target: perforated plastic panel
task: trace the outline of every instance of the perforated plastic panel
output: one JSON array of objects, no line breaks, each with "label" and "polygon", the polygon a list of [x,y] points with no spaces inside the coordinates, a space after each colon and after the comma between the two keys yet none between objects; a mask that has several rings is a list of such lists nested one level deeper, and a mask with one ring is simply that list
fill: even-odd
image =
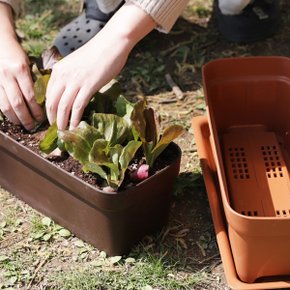
[{"label": "perforated plastic panel", "polygon": [[290,188],[288,171],[276,136],[273,132],[268,132],[251,128],[247,130],[238,128],[223,135],[223,152],[230,200],[233,208],[238,212],[247,216],[265,216],[290,217]]}]

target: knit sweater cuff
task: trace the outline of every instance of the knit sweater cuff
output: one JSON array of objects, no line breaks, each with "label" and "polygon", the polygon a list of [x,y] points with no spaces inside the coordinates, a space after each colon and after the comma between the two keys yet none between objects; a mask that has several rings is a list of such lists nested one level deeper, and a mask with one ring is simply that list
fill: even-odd
[{"label": "knit sweater cuff", "polygon": [[21,8],[20,10],[21,4],[21,0],[0,0],[0,2],[5,3],[11,6],[13,10],[14,14],[16,17],[19,16],[20,12]]},{"label": "knit sweater cuff", "polygon": [[180,15],[186,6],[189,0],[126,0],[133,3],[138,6],[147,13],[155,20],[158,25],[158,30],[167,33],[169,32]]}]

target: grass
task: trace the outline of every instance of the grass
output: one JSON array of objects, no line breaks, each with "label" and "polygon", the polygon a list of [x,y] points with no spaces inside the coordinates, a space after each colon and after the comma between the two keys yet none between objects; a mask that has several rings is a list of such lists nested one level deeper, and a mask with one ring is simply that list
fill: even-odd
[{"label": "grass", "polygon": [[56,281],[62,281],[63,285],[63,289],[103,289],[104,285],[107,285],[108,289],[153,289],[162,286],[163,289],[192,289],[199,281],[201,276],[196,273],[196,275],[185,274],[181,275],[176,269],[176,265],[172,265],[163,258],[150,255],[145,256],[137,259],[129,258],[121,260],[116,263],[110,261],[110,258],[105,258],[101,260],[95,260],[84,268],[82,267],[64,274],[62,273],[56,277]]},{"label": "grass", "polygon": [[[169,223],[158,235],[145,237],[131,252],[128,256],[118,257],[109,257],[103,252],[80,240],[51,220],[38,213],[6,191],[0,188],[0,289],[135,289],[139,290],[162,289],[227,289],[223,275],[213,273],[221,262],[219,256],[200,168],[196,146],[190,123],[192,117],[204,114],[206,109],[201,81],[201,68],[204,63],[216,58],[255,55],[289,55],[290,19],[287,10],[290,6],[288,2],[283,1],[283,29],[272,38],[257,43],[241,45],[227,42],[218,33],[212,17],[212,1],[192,0],[169,35],[154,32],[137,45],[128,60],[126,67],[119,76],[125,95],[137,98],[144,95],[159,113],[165,126],[172,122],[182,124],[186,129],[186,133],[176,141],[183,150],[181,172],[176,184]],[[17,22],[17,29],[22,39],[22,44],[30,55],[39,56],[43,49],[51,45],[58,29],[78,13],[79,1],[54,0],[50,1],[24,0],[25,13]],[[164,77],[168,72],[184,94],[184,99],[178,101]]]}]

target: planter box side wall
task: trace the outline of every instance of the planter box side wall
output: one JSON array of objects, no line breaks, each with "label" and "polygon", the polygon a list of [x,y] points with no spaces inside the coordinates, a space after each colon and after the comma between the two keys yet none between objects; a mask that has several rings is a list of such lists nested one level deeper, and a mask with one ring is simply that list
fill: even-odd
[{"label": "planter box side wall", "polygon": [[[53,164],[49,164],[54,172],[47,172],[47,161],[13,141],[12,146],[7,150],[0,131],[0,185],[42,213],[50,217],[58,223],[72,231],[77,236],[112,255],[124,254],[145,235],[159,230],[166,224],[169,213],[170,197],[175,179],[179,172],[181,153],[179,148],[174,145],[178,157],[175,162],[150,178],[145,182],[141,183],[127,191],[114,194],[106,194],[94,188],[84,186],[84,182],[78,182],[75,177],[61,170]],[[28,161],[31,154],[36,159],[32,165]],[[60,180],[53,178],[58,176],[66,178],[65,184]],[[72,179],[72,185],[68,184]],[[85,198],[81,198],[84,192]]]}]

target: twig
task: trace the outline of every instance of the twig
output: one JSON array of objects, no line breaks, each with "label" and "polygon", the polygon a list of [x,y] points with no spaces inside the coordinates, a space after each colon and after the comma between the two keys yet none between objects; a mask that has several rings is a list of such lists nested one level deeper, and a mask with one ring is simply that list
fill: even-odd
[{"label": "twig", "polygon": [[205,251],[201,244],[198,242],[196,242],[196,243],[200,250],[203,256],[205,257],[206,255]]},{"label": "twig", "polygon": [[184,94],[174,81],[169,73],[165,75],[165,78],[168,84],[172,89],[172,90],[177,98],[178,100],[182,100],[184,98]]},{"label": "twig", "polygon": [[[211,260],[221,255],[218,253],[214,255],[204,259],[200,261],[198,261],[198,264],[202,264]],[[220,263],[220,260],[219,261]]]},{"label": "twig", "polygon": [[170,100],[171,99],[165,99],[167,100],[162,100],[157,103],[162,104],[169,104],[174,103],[178,100],[174,99]]},{"label": "twig", "polygon": [[180,42],[177,44],[167,49],[162,51],[161,53],[162,55],[166,55],[172,51],[173,51],[184,45],[191,44],[193,43],[193,38],[192,36],[190,40],[183,41],[185,42]]},{"label": "twig", "polygon": [[41,267],[46,263],[50,256],[51,255],[47,255],[44,260],[41,261],[38,265],[34,272],[32,277],[27,287],[27,290],[29,290],[30,289],[35,278]]}]

